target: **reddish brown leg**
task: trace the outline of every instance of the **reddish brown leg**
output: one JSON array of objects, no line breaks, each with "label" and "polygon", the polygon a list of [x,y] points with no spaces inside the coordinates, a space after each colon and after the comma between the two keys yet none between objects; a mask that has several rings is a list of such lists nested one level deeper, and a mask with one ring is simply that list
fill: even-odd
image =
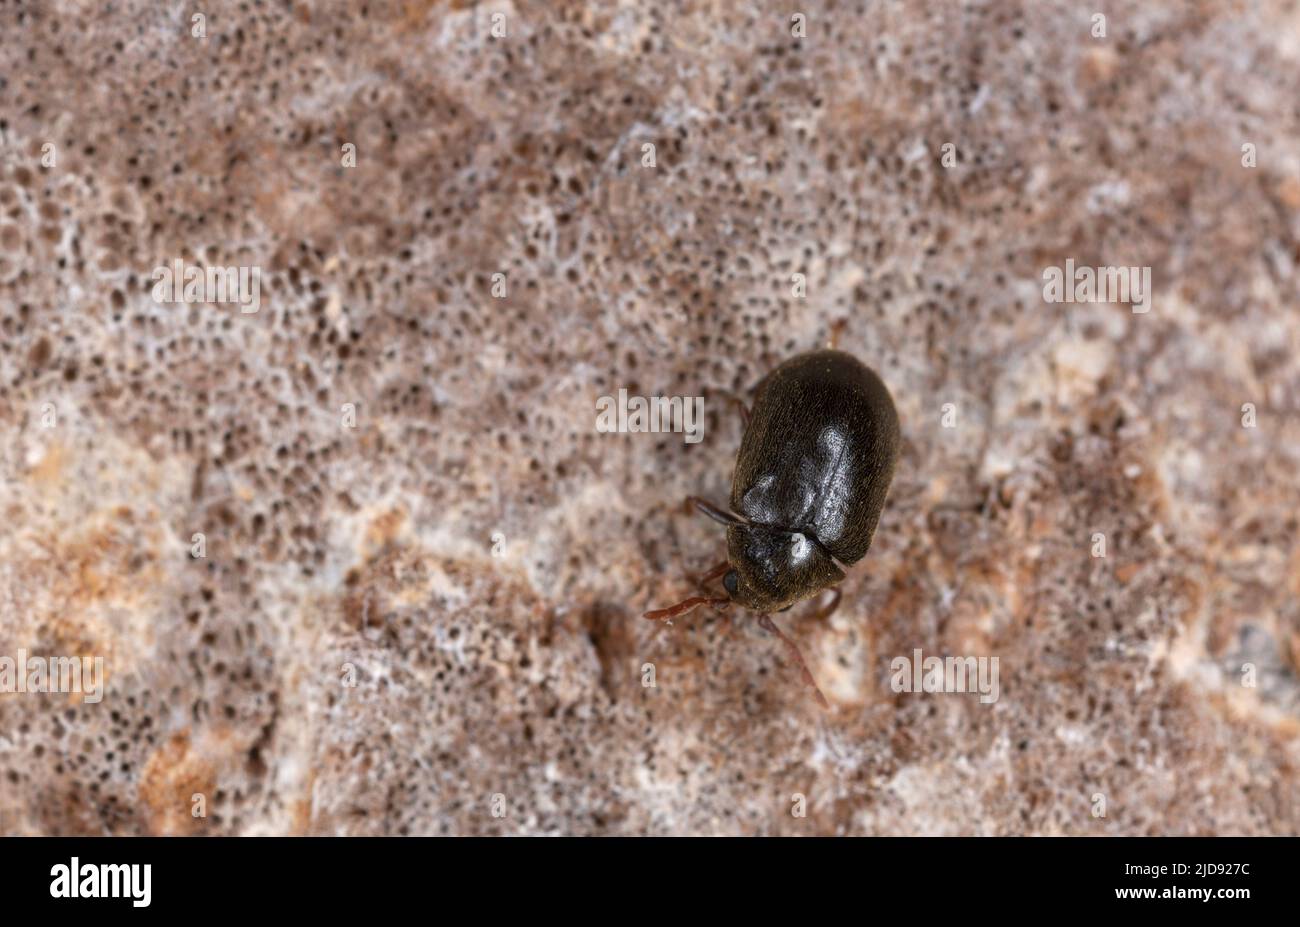
[{"label": "reddish brown leg", "polygon": [[840,603],[842,596],[839,587],[832,587],[831,592],[832,596],[828,603],[815,612],[812,617],[812,621],[822,621],[830,617],[836,610]]},{"label": "reddish brown leg", "polygon": [[847,320],[841,319],[836,321],[831,325],[828,339],[828,347],[832,350],[838,349],[839,340],[847,324]]},{"label": "reddish brown leg", "polygon": [[780,630],[770,616],[766,614],[759,614],[759,625],[777,636],[785,645],[791,657],[800,668],[802,680],[805,684],[813,689],[816,699],[823,709],[829,710],[829,703],[817,685],[797,645]]},{"label": "reddish brown leg", "polygon": [[697,585],[704,586],[713,581],[723,576],[730,569],[730,565],[728,561],[723,561],[705,573],[691,577]]},{"label": "reddish brown leg", "polygon": [[741,397],[732,395],[731,399],[737,406],[741,415],[744,427],[747,429],[750,421],[750,410],[748,405]]},{"label": "reddish brown leg", "polygon": [[[698,577],[698,584],[703,587],[723,576],[731,569],[730,561],[723,561],[702,576]],[[731,616],[722,609],[718,609],[723,619],[727,636],[731,635],[734,629],[734,625]]]},{"label": "reddish brown leg", "polygon": [[744,397],[728,390],[726,391],[720,391],[728,401],[736,406],[742,419],[743,424],[747,429],[750,419],[750,408]]},{"label": "reddish brown leg", "polygon": [[700,596],[693,596],[667,608],[650,611],[643,614],[643,618],[650,620],[669,620],[688,613],[701,605],[707,604],[717,609],[722,609],[730,604],[730,599],[724,596],[715,598]]}]

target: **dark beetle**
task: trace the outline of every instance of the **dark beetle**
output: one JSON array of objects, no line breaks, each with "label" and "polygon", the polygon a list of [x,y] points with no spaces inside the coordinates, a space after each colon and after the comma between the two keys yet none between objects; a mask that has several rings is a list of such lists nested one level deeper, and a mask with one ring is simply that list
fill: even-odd
[{"label": "dark beetle", "polygon": [[[645,613],[648,619],[671,619],[705,603],[721,609],[733,602],[760,613],[760,625],[779,636],[801,666],[806,682],[816,687],[794,644],[777,628],[770,615],[839,583],[845,576],[839,565],[853,565],[867,554],[894,472],[899,450],[899,423],[891,396],[877,375],[850,355],[831,349],[796,356],[780,365],[759,384],[739,452],[732,483],[729,512],[693,496],[688,500],[704,513],[727,526],[728,561],[701,577],[704,583],[722,577],[727,597],[693,597],[668,608]],[[818,616],[827,617],[839,602],[839,590],[833,590],[834,597]]]}]

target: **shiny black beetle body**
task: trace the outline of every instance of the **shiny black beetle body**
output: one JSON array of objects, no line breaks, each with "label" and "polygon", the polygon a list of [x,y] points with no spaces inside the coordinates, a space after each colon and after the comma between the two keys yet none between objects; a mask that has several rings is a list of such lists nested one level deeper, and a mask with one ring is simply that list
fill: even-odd
[{"label": "shiny black beetle body", "polygon": [[[758,624],[782,640],[824,709],[830,707],[796,645],[777,626],[770,615],[839,583],[844,577],[840,564],[850,565],[863,558],[870,546],[898,460],[900,436],[897,414],[889,392],[877,375],[848,354],[829,349],[800,355],[781,364],[759,384],[733,475],[729,512],[693,496],[689,499],[699,510],[727,526],[728,559],[700,578],[703,584],[722,577],[727,597],[693,596],[667,608],[647,612],[644,618],[667,621],[706,603],[721,610],[734,602],[759,613]],[[840,600],[836,589],[829,604],[816,617],[828,618]]]},{"label": "shiny black beetle body", "polygon": [[732,601],[759,612],[781,611],[845,578],[838,564],[853,565],[867,553],[895,470],[900,442],[898,417],[890,393],[877,375],[850,355],[824,349],[798,356],[780,365],[759,385],[733,476],[730,508],[745,520],[727,527],[729,572],[723,580]]}]

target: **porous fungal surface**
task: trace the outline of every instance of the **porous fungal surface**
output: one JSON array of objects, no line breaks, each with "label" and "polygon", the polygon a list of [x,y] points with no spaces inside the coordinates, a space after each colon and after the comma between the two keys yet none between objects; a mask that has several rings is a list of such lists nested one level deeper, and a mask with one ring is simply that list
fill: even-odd
[{"label": "porous fungal surface", "polygon": [[[748,3],[534,2],[209,3],[200,10],[143,0],[99,4],[57,0],[0,5],[0,658],[102,657],[103,693],[0,691],[0,824],[18,834],[1288,834],[1300,832],[1300,350],[1300,15],[1294,3],[1115,3],[1019,2]],[[813,600],[779,616],[832,704],[820,711],[780,644],[744,612],[700,610],[660,627],[640,615],[696,593],[691,579],[724,555],[722,527],[683,508],[688,493],[726,503],[743,425],[733,402],[781,360],[832,340],[881,373],[903,425],[901,459],[871,552],[848,572],[838,613],[816,622]],[[702,436],[598,430],[597,402],[626,396],[703,398]],[[999,692],[899,691],[896,664],[921,656],[998,659]],[[1147,269],[1150,301],[1048,301],[1047,279],[1069,266]],[[259,304],[156,292],[157,268],[256,269]]]}]

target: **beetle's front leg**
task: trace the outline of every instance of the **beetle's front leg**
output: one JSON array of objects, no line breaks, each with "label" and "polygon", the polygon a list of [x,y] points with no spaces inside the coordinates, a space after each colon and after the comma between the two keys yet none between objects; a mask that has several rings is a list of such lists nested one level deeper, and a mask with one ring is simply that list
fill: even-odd
[{"label": "beetle's front leg", "polygon": [[703,574],[691,576],[691,578],[698,586],[704,586],[713,581],[723,576],[730,567],[729,562],[725,560]]},{"label": "beetle's front leg", "polygon": [[837,609],[841,601],[842,595],[840,589],[836,586],[830,588],[831,594],[831,598],[828,603],[817,610],[812,617],[812,621],[821,621],[830,617]]},{"label": "beetle's front leg", "polygon": [[821,707],[828,711],[830,707],[828,701],[817,684],[798,646],[782,632],[769,615],[760,613],[758,622],[761,627],[773,634],[784,644],[791,658],[800,671],[803,682],[813,690],[814,696]]},{"label": "beetle's front leg", "polygon": [[741,416],[744,428],[748,429],[751,417],[751,412],[750,408],[743,398],[733,394],[731,398],[738,408]]}]

